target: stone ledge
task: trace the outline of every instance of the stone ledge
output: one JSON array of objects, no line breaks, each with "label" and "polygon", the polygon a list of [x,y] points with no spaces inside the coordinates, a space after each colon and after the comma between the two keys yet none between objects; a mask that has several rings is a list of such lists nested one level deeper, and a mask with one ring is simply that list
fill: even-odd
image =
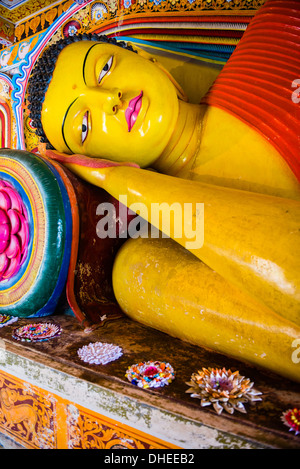
[{"label": "stone ledge", "polygon": [[[194,449],[209,448],[300,448],[300,439],[289,431],[280,420],[281,413],[293,406],[300,406],[299,385],[215,353],[185,343],[169,336],[126,319],[114,321],[87,334],[83,331],[75,318],[61,315],[43,319],[42,322],[55,322],[62,326],[62,335],[47,342],[35,343],[19,342],[12,338],[13,329],[30,321],[20,318],[17,323],[0,328],[0,371],[53,395],[70,405],[90,411],[106,421],[118,423],[129,431],[148,436],[151,441],[158,440],[166,443],[167,447],[174,447]],[[247,407],[247,414],[234,413],[217,415],[211,407],[201,408],[197,399],[193,399],[185,392],[188,387],[185,383],[201,366],[224,367],[239,370],[242,375],[248,377],[255,382],[255,387],[263,393],[263,400],[255,405]],[[128,382],[125,376],[126,369],[134,363],[148,360],[158,360],[170,362],[176,373],[176,379],[168,386],[154,390],[142,390]],[[82,346],[95,341],[110,342],[123,348],[123,354],[121,358],[106,365],[87,365],[78,358],[77,350]]]}]

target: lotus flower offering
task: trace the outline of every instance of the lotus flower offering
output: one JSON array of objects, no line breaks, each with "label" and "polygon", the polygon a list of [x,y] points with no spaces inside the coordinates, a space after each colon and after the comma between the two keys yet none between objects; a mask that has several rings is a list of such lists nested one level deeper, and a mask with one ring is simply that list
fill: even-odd
[{"label": "lotus flower offering", "polygon": [[223,410],[231,414],[236,410],[243,413],[247,412],[243,404],[250,402],[250,403],[263,400],[259,397],[262,393],[253,388],[254,383],[239,374],[239,371],[232,372],[232,370],[208,368],[202,368],[202,370],[192,374],[191,381],[186,383],[191,387],[186,392],[191,394],[191,397],[200,399],[202,407],[212,405],[217,414],[221,414]]}]

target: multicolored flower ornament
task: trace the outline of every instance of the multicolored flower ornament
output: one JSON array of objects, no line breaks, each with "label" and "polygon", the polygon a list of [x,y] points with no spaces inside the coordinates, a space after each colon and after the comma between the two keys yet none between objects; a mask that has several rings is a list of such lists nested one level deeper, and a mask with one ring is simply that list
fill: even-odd
[{"label": "multicolored flower ornament", "polygon": [[202,370],[192,374],[191,381],[186,383],[190,388],[185,392],[191,393],[191,397],[201,399],[201,407],[212,405],[217,414],[221,414],[223,410],[231,414],[236,410],[243,413],[247,413],[243,403],[252,402],[263,400],[259,397],[262,393],[253,388],[253,383],[247,378],[240,375],[238,371],[233,372],[224,368],[220,369],[208,368],[202,368]]},{"label": "multicolored flower ornament", "polygon": [[63,33],[64,37],[75,36],[81,28],[81,24],[77,21],[75,20],[71,20],[63,26]]},{"label": "multicolored flower ornament", "polygon": [[19,194],[13,186],[8,181],[0,180],[0,282],[9,279],[15,275],[18,271],[26,258],[29,240],[29,228],[27,215],[25,207]]},{"label": "multicolored flower ornament", "polygon": [[300,434],[300,409],[296,408],[292,408],[294,409],[290,409],[283,413],[281,417],[281,419],[285,425],[289,427],[289,431],[295,431],[296,435]]},{"label": "multicolored flower ornament", "polygon": [[12,336],[15,339],[24,342],[43,342],[49,340],[49,339],[58,337],[61,334],[62,330],[60,326],[52,323],[35,323],[33,324],[29,324],[20,327],[14,330]]},{"label": "multicolored flower ornament", "polygon": [[132,384],[144,389],[151,388],[158,388],[167,385],[172,382],[175,378],[175,373],[173,368],[170,364],[166,362],[154,361],[148,361],[146,362],[140,362],[131,366],[127,370],[125,375]]}]

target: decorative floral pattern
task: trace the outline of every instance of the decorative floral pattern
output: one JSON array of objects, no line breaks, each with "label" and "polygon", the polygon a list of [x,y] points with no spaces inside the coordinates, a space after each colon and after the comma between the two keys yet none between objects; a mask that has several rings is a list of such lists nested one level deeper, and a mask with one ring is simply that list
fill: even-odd
[{"label": "decorative floral pattern", "polygon": [[63,35],[66,37],[72,36],[76,35],[81,28],[81,26],[79,22],[75,20],[70,20],[72,21],[67,22],[63,28]]},{"label": "decorative floral pattern", "polygon": [[257,396],[263,394],[253,388],[253,383],[247,378],[240,375],[238,370],[234,372],[225,369],[204,368],[196,373],[192,374],[191,381],[186,383],[191,387],[185,392],[191,393],[191,397],[201,399],[201,407],[212,405],[215,411],[219,414],[224,410],[232,415],[235,410],[243,413],[247,413],[243,403],[261,401],[260,397]]},{"label": "decorative floral pattern", "polygon": [[99,21],[103,20],[104,16],[108,14],[108,10],[106,6],[103,3],[97,2],[93,4],[91,8],[91,15],[92,21],[96,22]]},{"label": "decorative floral pattern", "polygon": [[0,282],[10,279],[17,274],[25,259],[28,251],[29,237],[29,229],[27,213],[25,207],[19,194],[9,182],[0,179]]},{"label": "decorative floral pattern", "polygon": [[262,6],[265,2],[265,0],[151,0],[147,2],[144,0],[138,0],[134,1],[130,0],[123,0],[122,5],[125,9],[129,9],[140,10],[140,6],[145,10],[149,11],[151,10],[156,11],[159,6],[159,10],[172,11],[174,6],[183,10],[190,5],[193,9],[202,10],[211,10],[215,11],[230,10],[237,12],[243,10],[256,10]]},{"label": "decorative floral pattern", "polygon": [[68,445],[70,449],[103,449],[107,450],[124,449],[129,449],[133,450],[138,449],[150,449],[165,448],[161,444],[159,445],[153,440],[149,439],[149,435],[145,437],[141,434],[131,433],[131,429],[129,430],[123,429],[120,423],[116,425],[106,420],[104,416],[91,414],[87,409],[79,409],[73,405],[68,404],[67,409]]}]

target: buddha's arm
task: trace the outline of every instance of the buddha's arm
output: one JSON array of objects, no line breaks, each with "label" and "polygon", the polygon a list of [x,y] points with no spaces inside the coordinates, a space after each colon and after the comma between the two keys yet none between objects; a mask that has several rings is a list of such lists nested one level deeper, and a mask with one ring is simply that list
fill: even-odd
[{"label": "buddha's arm", "polygon": [[[171,236],[224,278],[263,302],[274,311],[299,325],[300,281],[299,265],[300,251],[300,203],[294,200],[251,193],[172,177],[149,171],[127,166],[112,166],[100,169],[69,163],[70,169],[89,182],[103,188],[118,200],[123,196],[127,196],[127,205],[132,209],[132,204],[139,203],[144,207],[143,216],[148,217],[148,221],[164,232],[165,227],[155,221],[153,209],[158,209],[160,204],[181,204],[182,211],[174,217],[174,224],[169,231]],[[204,203],[204,243],[202,247],[188,247],[191,240],[185,228],[185,214],[190,212],[184,209],[184,204],[189,204],[193,211],[194,227],[197,220],[197,204]],[[178,227],[182,229],[182,237],[177,239]]]}]

